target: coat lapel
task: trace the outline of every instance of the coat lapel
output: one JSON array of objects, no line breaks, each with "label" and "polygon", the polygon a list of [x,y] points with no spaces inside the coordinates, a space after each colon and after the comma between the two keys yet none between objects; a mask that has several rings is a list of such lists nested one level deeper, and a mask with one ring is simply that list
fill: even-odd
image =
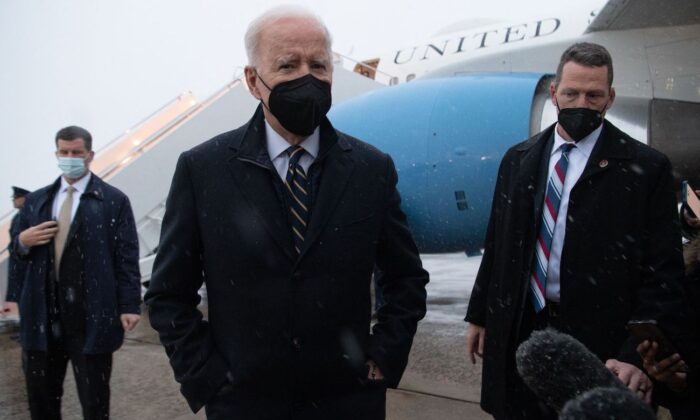
[{"label": "coat lapel", "polygon": [[322,148],[316,163],[321,165],[320,178],[320,184],[316,195],[311,217],[299,258],[301,259],[326,225],[343,195],[354,168],[354,164],[351,157],[351,146],[342,138],[337,136],[336,132],[328,123],[321,132]]},{"label": "coat lapel", "polygon": [[72,241],[76,236],[82,224],[85,211],[86,200],[95,199],[101,201],[103,198],[103,193],[101,187],[101,179],[94,174],[91,174],[91,177],[85,192],[78,197],[80,201],[75,215],[71,224],[64,248],[67,249]]},{"label": "coat lapel", "polygon": [[518,184],[517,191],[524,200],[522,211],[528,211],[532,208],[532,212],[529,217],[533,226],[536,231],[541,213],[547,182],[547,172],[548,164],[547,153],[551,148],[551,138],[553,134],[553,126],[550,126],[548,129],[530,139],[518,148],[522,153],[520,160],[520,167],[518,173]]},{"label": "coat lapel", "polygon": [[264,119],[261,108],[259,107],[242,136],[233,140],[229,146],[231,153],[226,162],[234,181],[247,201],[258,213],[263,225],[275,242],[291,260],[296,260],[291,233],[291,229],[286,217],[286,210],[277,193],[273,180],[276,175],[265,146],[265,136]]}]

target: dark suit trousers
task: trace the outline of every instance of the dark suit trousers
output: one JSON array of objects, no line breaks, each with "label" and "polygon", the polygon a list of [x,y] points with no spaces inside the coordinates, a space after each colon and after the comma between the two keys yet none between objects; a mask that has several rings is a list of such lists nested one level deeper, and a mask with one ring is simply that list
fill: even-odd
[{"label": "dark suit trousers", "polygon": [[[504,402],[506,409],[506,413],[505,417],[496,417],[497,420],[556,420],[558,417],[557,413],[544,402],[537,397],[522,380],[517,371],[515,359],[513,352],[513,357],[509,362],[509,372],[508,385],[510,398]],[[555,327],[554,323],[558,324],[558,320],[550,320],[546,311],[542,311],[539,315],[536,315],[531,304],[526,306],[518,339],[518,343],[525,341],[533,331],[543,329],[549,327]]]},{"label": "dark suit trousers", "polygon": [[92,355],[86,355],[82,353],[81,348],[82,339],[78,340],[50,340],[48,351],[23,351],[23,367],[25,374],[30,411],[32,420],[46,420],[61,419],[61,400],[63,393],[63,384],[69,359],[72,365],[84,419],[108,419],[110,391],[109,384],[112,366],[112,353]]},{"label": "dark suit trousers", "polygon": [[372,385],[358,386],[346,392],[315,398],[305,398],[265,396],[245,391],[244,387],[233,387],[227,386],[209,401],[205,407],[208,420],[250,419],[261,420],[355,420],[359,419],[368,420],[385,420],[386,387],[382,385]]}]

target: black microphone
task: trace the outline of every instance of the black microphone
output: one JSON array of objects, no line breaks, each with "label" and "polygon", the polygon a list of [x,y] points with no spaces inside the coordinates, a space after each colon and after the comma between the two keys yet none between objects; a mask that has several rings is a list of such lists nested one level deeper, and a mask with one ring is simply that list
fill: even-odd
[{"label": "black microphone", "polygon": [[636,398],[604,365],[599,359],[577,340],[570,336],[549,328],[544,330],[533,332],[528,340],[521,343],[516,352],[516,362],[518,371],[524,382],[540,399],[559,412],[569,400],[597,387],[605,387],[614,388],[627,393]]},{"label": "black microphone", "polygon": [[584,393],[566,403],[559,416],[559,420],[606,420],[610,419],[621,420],[655,420],[656,416],[648,404],[630,392],[623,391],[616,387],[612,388],[599,387]]}]

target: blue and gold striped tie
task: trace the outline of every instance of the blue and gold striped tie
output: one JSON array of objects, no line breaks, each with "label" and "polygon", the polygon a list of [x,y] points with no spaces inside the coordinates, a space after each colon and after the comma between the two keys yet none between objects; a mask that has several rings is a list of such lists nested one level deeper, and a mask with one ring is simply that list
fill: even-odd
[{"label": "blue and gold striped tie", "polygon": [[301,146],[291,146],[286,151],[289,157],[289,165],[286,177],[285,184],[290,200],[289,200],[292,224],[292,231],[296,253],[300,253],[303,243],[309,217],[309,209],[310,205],[309,188],[310,184],[303,169],[299,164],[299,160],[305,152]]}]

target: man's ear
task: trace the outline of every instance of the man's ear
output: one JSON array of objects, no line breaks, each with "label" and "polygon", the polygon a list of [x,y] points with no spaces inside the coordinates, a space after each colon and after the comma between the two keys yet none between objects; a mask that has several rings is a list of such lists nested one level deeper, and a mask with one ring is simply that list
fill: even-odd
[{"label": "man's ear", "polygon": [[552,103],[555,107],[559,107],[558,106],[556,98],[556,86],[555,82],[551,82],[549,88],[550,100],[551,98]]},{"label": "man's ear", "polygon": [[261,94],[259,90],[258,83],[258,76],[257,71],[254,67],[250,66],[246,66],[244,69],[244,74],[246,83],[249,91],[256,99],[261,100]]},{"label": "man's ear", "polygon": [[616,96],[616,92],[613,86],[610,89],[610,97],[608,103],[606,107],[606,111],[610,109],[612,106],[615,100]]}]

